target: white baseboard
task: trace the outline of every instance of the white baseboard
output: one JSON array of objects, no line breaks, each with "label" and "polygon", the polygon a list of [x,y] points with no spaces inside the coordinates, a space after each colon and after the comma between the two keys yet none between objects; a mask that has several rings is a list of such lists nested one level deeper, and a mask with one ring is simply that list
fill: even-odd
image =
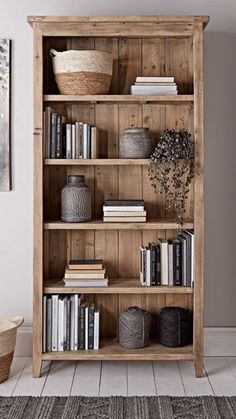
[{"label": "white baseboard", "polygon": [[[204,327],[204,352],[205,356],[236,356],[236,327],[229,328],[229,327],[222,328],[212,327]],[[32,356],[32,327],[23,326],[18,329],[17,336],[16,348],[15,353],[16,356]]]}]

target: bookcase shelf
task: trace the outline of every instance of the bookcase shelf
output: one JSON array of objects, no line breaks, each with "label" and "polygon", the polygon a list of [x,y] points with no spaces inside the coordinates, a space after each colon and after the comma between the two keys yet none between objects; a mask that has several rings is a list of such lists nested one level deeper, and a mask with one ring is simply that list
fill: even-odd
[{"label": "bookcase shelf", "polygon": [[83,350],[63,352],[51,352],[42,354],[42,359],[45,360],[112,360],[175,360],[194,360],[193,351],[193,346],[191,345],[179,348],[168,348],[155,342],[151,342],[147,347],[140,349],[130,349],[122,347],[117,341],[116,339],[105,339],[101,341],[100,348],[98,351],[90,350]]},{"label": "bookcase shelf", "polygon": [[[28,19],[33,28],[34,50],[34,216],[33,341],[33,377],[40,377],[42,360],[96,360],[175,360],[194,359],[196,376],[203,377],[203,246],[204,242],[203,173],[203,30],[209,19],[205,16],[185,16],[79,17],[43,17],[35,16]],[[138,280],[140,267],[139,248],[160,238],[175,239],[181,226],[175,220],[173,211],[166,211],[166,198],[151,186],[148,170],[149,159],[119,159],[119,138],[127,127],[148,127],[156,144],[161,132],[167,129],[186,129],[191,133],[194,143],[194,156],[198,174],[191,185],[186,204],[184,228],[194,228],[195,266],[194,288],[180,287],[142,287]],[[99,351],[56,352],[42,353],[43,331],[43,295],[53,293],[69,294],[81,292],[85,294],[88,302],[101,308],[101,345]],[[70,50],[97,50],[109,52],[115,57],[110,95],[60,95],[56,84],[50,54],[51,47],[59,51]],[[43,159],[43,112],[46,106],[50,106],[68,122],[80,121],[97,127],[99,131],[99,149],[101,158],[88,160]],[[155,343],[158,317],[161,309],[168,305],[188,308],[193,314],[193,345],[171,349]],[[60,203],[61,189],[66,183],[68,175],[84,175],[92,196],[92,221],[83,223],[64,223],[60,221]],[[143,307],[151,312],[151,336],[154,340],[146,348],[135,350],[124,349],[116,342],[120,311],[132,305]],[[62,280],[65,268],[70,259],[103,259],[107,267],[110,286],[104,288],[66,288]],[[105,199],[144,199],[148,222],[142,223],[109,223],[102,220],[102,207]],[[173,76],[178,88],[178,95],[129,95],[130,88],[137,76]]]},{"label": "bookcase shelf", "polygon": [[73,95],[44,95],[44,102],[71,102],[69,103],[78,102],[88,102],[96,104],[97,103],[126,103],[130,104],[135,103],[177,103],[175,104],[182,103],[194,102],[194,95],[121,95],[79,95],[81,96]]},{"label": "bookcase shelf", "polygon": [[78,293],[89,294],[94,294],[96,291],[96,294],[137,294],[135,293],[144,294],[193,294],[193,288],[189,287],[182,287],[178,286],[174,287],[164,286],[141,286],[139,279],[131,278],[119,278],[115,279],[109,279],[109,283],[108,287],[65,287],[63,280],[55,279],[50,279],[46,280],[43,290],[44,294],[50,294],[54,293],[65,294],[74,294]]},{"label": "bookcase shelf", "polygon": [[102,166],[136,166],[140,165],[141,166],[145,166],[149,164],[149,160],[147,159],[118,159],[120,158],[113,159],[109,158],[105,159],[100,158],[98,159],[45,159],[44,162],[45,165],[60,166],[60,165],[65,166],[97,166],[95,165]]},{"label": "bookcase shelf", "polygon": [[[92,221],[80,223],[67,223],[60,221],[46,221],[44,224],[44,230],[179,230],[182,226],[175,221],[169,220],[154,220],[143,222],[108,222],[104,222],[101,220],[92,220]],[[187,228],[192,229],[194,225],[192,220],[188,220],[183,224],[183,228]]]}]

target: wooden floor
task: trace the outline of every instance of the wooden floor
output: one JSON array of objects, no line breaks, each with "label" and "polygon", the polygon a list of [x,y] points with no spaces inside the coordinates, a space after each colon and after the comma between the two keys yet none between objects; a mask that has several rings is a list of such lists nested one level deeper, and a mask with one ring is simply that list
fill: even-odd
[{"label": "wooden floor", "polygon": [[72,362],[62,361],[50,363],[44,361],[42,378],[33,379],[31,375],[32,358],[16,357],[13,362],[10,379],[4,383],[0,384],[0,396],[20,395],[47,396],[55,395],[62,396],[72,395],[99,396],[121,395],[125,396],[164,395],[182,396],[213,395],[236,395],[236,357],[205,357],[205,377],[197,380],[194,375],[193,361],[167,362],[160,361],[150,362],[127,362],[123,361],[117,362],[107,362],[94,361]]}]

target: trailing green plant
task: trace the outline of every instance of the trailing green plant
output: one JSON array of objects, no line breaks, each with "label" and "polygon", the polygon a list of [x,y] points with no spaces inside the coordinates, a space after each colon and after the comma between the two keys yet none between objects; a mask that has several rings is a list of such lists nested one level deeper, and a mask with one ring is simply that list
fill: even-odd
[{"label": "trailing green plant", "polygon": [[149,174],[152,185],[157,192],[157,186],[160,185],[160,193],[165,194],[166,200],[166,210],[169,211],[173,208],[176,215],[177,221],[182,224],[184,214],[186,210],[186,201],[188,197],[190,184],[197,172],[195,166],[193,152],[193,142],[191,139],[191,134],[185,130],[175,131],[177,130],[165,130],[160,136],[160,140],[152,155],[150,157],[150,161]]}]

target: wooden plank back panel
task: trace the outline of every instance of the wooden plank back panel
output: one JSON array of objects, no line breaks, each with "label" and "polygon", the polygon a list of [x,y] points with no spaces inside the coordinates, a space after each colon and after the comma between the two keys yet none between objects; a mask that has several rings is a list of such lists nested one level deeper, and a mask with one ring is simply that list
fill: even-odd
[{"label": "wooden plank back panel", "polygon": [[192,43],[191,38],[179,38],[181,39],[173,38],[167,38],[165,47],[166,53],[165,58],[166,72],[165,76],[174,76],[178,87],[179,94],[185,93],[187,94],[191,94],[193,90],[192,65]]}]

